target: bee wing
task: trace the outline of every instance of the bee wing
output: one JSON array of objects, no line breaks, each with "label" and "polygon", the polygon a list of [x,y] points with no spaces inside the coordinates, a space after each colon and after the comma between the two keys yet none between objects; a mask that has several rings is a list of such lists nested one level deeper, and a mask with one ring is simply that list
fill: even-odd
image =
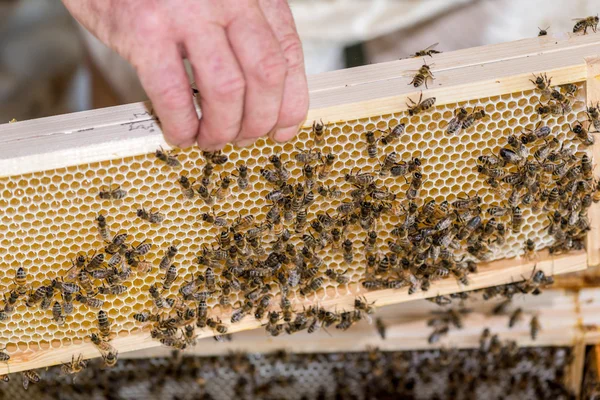
[{"label": "bee wing", "polygon": [[440,42],[437,42],[433,44],[422,50],[425,51],[423,52],[428,51],[434,49],[439,43]]},{"label": "bee wing", "polygon": [[401,74],[401,76],[412,76],[420,72],[420,70],[418,69],[413,69],[409,70],[403,70]]},{"label": "bee wing", "polygon": [[583,21],[589,19],[587,18],[573,18],[572,21]]}]

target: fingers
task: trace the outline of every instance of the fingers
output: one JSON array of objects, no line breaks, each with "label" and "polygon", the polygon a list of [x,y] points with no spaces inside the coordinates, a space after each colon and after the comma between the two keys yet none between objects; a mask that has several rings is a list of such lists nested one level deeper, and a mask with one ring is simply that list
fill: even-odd
[{"label": "fingers", "polygon": [[186,42],[188,57],[191,63],[199,92],[202,115],[197,141],[200,148],[209,151],[219,150],[229,143],[235,141],[241,128],[244,105],[245,84],[244,77],[228,41],[224,28],[214,24],[202,24],[196,32],[192,32],[192,38]]},{"label": "fingers", "polygon": [[190,87],[180,54],[175,43],[164,42],[162,43],[155,43],[134,54],[131,61],[138,73],[141,83],[152,102],[153,107],[160,119],[162,129],[166,140],[169,144],[183,148],[192,146],[195,142],[199,124],[198,117],[193,104]]},{"label": "fingers", "polygon": [[274,140],[282,142],[289,140],[294,137],[298,130],[298,126],[305,120],[308,111],[309,103],[308,91],[302,47],[289,6],[285,0],[259,0],[259,4],[266,19],[270,25],[279,43],[287,63],[287,74],[284,85],[283,98],[278,118],[277,129],[273,135]]},{"label": "fingers", "polygon": [[285,59],[278,42],[270,26],[263,15],[257,3],[251,2],[236,2],[238,10],[244,3],[246,8],[240,10],[236,17],[227,25],[227,33],[232,47],[236,55],[245,77],[246,87],[242,126],[236,141],[240,146],[246,146],[252,143],[255,139],[267,134],[276,127],[280,111],[287,68]]}]

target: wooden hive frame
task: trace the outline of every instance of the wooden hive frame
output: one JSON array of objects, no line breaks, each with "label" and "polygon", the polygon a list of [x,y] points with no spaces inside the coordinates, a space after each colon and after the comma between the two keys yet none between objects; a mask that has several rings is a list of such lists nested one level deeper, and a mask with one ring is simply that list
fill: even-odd
[{"label": "wooden hive frame", "polygon": [[[435,86],[427,91],[427,95],[436,97],[438,105],[502,95],[531,89],[530,74],[549,73],[555,85],[586,81],[588,102],[600,100],[600,33],[582,36],[549,36],[441,54],[435,57]],[[147,102],[127,105],[0,126],[0,176],[10,176],[150,153],[160,146],[167,147]],[[406,98],[417,98],[420,92],[407,85],[409,79],[403,71],[420,68],[422,59],[411,59],[327,73],[309,79],[311,107],[305,127],[320,119],[333,122],[386,114],[406,110]],[[552,257],[547,251],[540,252],[534,262],[519,257],[480,264],[480,272],[474,275],[468,288],[451,279],[434,283],[428,292],[419,292],[409,297],[404,291],[382,290],[372,293],[366,292],[358,285],[352,289],[352,295],[340,297],[329,296],[321,305],[343,308],[351,305],[356,295],[363,295],[380,306],[444,294],[482,288],[521,280],[536,268],[550,275],[577,271],[600,263],[600,212],[596,204],[588,211],[593,229],[588,236],[587,250]],[[10,365],[0,365],[0,374],[49,366],[70,360],[72,355],[81,353],[86,359],[100,355],[90,342],[84,342],[70,346],[12,353]],[[121,353],[161,346],[143,331],[115,338],[111,343]],[[257,328],[262,322],[247,318],[230,328],[231,332]],[[598,140],[592,150],[596,160],[600,159],[600,144]],[[200,337],[213,336],[211,331],[198,332]],[[595,172],[598,176],[600,166],[596,163]]]}]

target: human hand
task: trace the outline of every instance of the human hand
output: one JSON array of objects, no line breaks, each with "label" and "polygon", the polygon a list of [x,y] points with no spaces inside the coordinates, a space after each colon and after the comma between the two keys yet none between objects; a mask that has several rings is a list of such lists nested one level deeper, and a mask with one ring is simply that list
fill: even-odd
[{"label": "human hand", "polygon": [[[76,19],[102,41],[128,60],[136,69],[142,84],[160,119],[166,140],[171,144],[183,148],[191,146],[196,142],[204,150],[215,151],[232,142],[240,146],[248,146],[258,138],[269,133],[274,140],[283,141],[293,138],[306,115],[308,107],[308,93],[301,45],[287,1],[282,0],[63,0],[65,5]],[[193,105],[191,91],[182,58],[190,60],[199,94],[202,117],[199,121]]]}]

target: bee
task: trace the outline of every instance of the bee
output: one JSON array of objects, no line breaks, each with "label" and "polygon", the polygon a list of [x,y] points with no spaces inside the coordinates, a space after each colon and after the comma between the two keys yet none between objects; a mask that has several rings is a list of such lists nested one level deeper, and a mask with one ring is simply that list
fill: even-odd
[{"label": "bee", "polygon": [[506,171],[502,168],[493,168],[482,165],[478,165],[477,167],[477,171],[482,174],[494,179],[501,179],[506,175]]},{"label": "bee", "polygon": [[535,242],[531,239],[527,239],[525,243],[524,250],[524,257],[530,260],[534,259],[535,257],[535,251],[536,247]]},{"label": "bee", "polygon": [[98,313],[97,318],[97,322],[100,335],[105,338],[110,336],[111,330],[111,323],[108,316],[106,312],[102,310],[101,309]]},{"label": "bee", "polygon": [[316,121],[314,121],[312,127],[312,131],[314,138],[315,144],[320,146],[324,144],[325,142],[325,136],[328,130],[327,126],[323,124],[323,122],[321,119],[320,123]]},{"label": "bee", "polygon": [[411,200],[415,199],[418,195],[418,192],[423,182],[422,175],[420,172],[414,172],[412,178],[410,182],[410,185],[406,193],[406,195],[407,199]]},{"label": "bee", "polygon": [[221,180],[218,188],[215,195],[218,200],[223,200],[227,197],[229,190],[230,185],[231,183],[231,179],[230,177],[226,175],[225,177],[221,176]]},{"label": "bee", "polygon": [[44,296],[40,305],[40,308],[43,310],[50,308],[52,304],[52,300],[54,296],[54,287],[50,285],[45,287],[44,286],[45,290]]},{"label": "bee", "polygon": [[123,189],[122,190],[120,186],[117,186],[117,188],[113,190],[111,186],[113,185],[109,186],[107,190],[103,190],[103,186],[99,191],[99,198],[105,200],[120,200],[126,197],[127,195],[127,191]]},{"label": "bee", "polygon": [[353,184],[360,186],[367,186],[375,182],[375,176],[371,174],[367,173],[361,173],[353,174],[353,169],[352,171],[344,176],[345,180],[350,183]]},{"label": "bee", "polygon": [[315,183],[314,180],[314,167],[309,164],[305,164],[303,167],[303,175],[305,179],[306,188],[311,192],[313,188]]},{"label": "bee", "polygon": [[592,16],[584,18],[577,18],[572,20],[577,21],[573,28],[573,33],[579,33],[583,31],[583,35],[587,33],[587,29],[590,28],[595,32],[597,32],[597,27],[599,23],[600,19],[596,14],[596,16]]},{"label": "bee", "polygon": [[104,360],[104,365],[109,368],[111,368],[115,366],[118,360],[118,353],[116,350],[112,349],[112,350],[102,354],[103,362]]},{"label": "bee", "polygon": [[350,265],[353,261],[353,242],[346,238],[342,244],[342,246],[344,261]]},{"label": "bee", "polygon": [[[454,113],[454,117],[449,122],[446,130],[446,134],[453,135],[459,133],[463,127],[463,125],[469,115],[467,111],[464,107],[461,107],[456,109]],[[482,157],[484,156],[479,156]]]},{"label": "bee", "polygon": [[346,284],[348,283],[350,279],[349,277],[344,274],[346,274],[348,270],[344,270],[346,271],[340,273],[336,273],[333,269],[328,269],[325,271],[325,275],[328,276],[331,280],[335,281],[339,284]]},{"label": "bee", "polygon": [[107,226],[105,217],[101,214],[98,214],[98,217],[96,218],[98,230],[100,236],[103,241],[109,241],[110,236],[110,232]]},{"label": "bee", "polygon": [[163,222],[165,218],[165,216],[159,212],[157,212],[147,211],[143,208],[137,210],[137,216],[153,224],[159,224]]},{"label": "bee", "polygon": [[536,340],[539,332],[541,329],[541,325],[537,316],[533,316],[531,319],[530,324],[530,335],[532,340]]},{"label": "bee", "polygon": [[538,27],[539,33],[538,32],[538,37],[545,36],[547,35],[547,30],[549,29],[549,25],[547,28],[542,29]]},{"label": "bee", "polygon": [[185,330],[182,330],[184,340],[186,345],[190,346],[194,346],[195,345],[197,341],[197,337],[195,334],[195,330],[193,326],[191,325],[186,325],[184,329]]},{"label": "bee", "polygon": [[268,193],[265,197],[265,199],[269,201],[276,202],[283,199],[284,197],[284,195],[281,190],[277,190],[277,189]]},{"label": "bee", "polygon": [[499,155],[502,160],[507,163],[519,166],[520,165],[525,161],[525,158],[520,155],[517,153],[507,148],[501,148],[499,152]]},{"label": "bee", "polygon": [[324,281],[322,277],[316,277],[318,278],[313,278],[308,284],[301,288],[299,292],[302,296],[306,296],[312,292],[314,292],[318,290],[322,287]]},{"label": "bee", "polygon": [[595,139],[593,135],[585,128],[583,126],[580,122],[577,121],[575,125],[576,126],[571,126],[571,130],[576,136],[584,145],[589,146],[593,145],[595,143]]},{"label": "bee", "polygon": [[90,296],[85,296],[79,293],[75,296],[75,300],[91,308],[100,309],[104,306],[104,301]]},{"label": "bee", "polygon": [[373,254],[377,252],[377,240],[378,236],[377,232],[373,231],[369,231],[367,237],[363,243],[365,247],[365,250],[367,254]]},{"label": "bee", "polygon": [[83,360],[83,354],[80,354],[76,360],[73,354],[71,362],[62,364],[61,369],[62,374],[67,375],[72,375],[76,374],[80,372],[87,367],[87,362]]},{"label": "bee", "polygon": [[[164,290],[169,290],[176,279],[177,277],[177,269],[175,264],[171,264],[167,270],[163,278],[163,283],[162,285]],[[211,290],[213,289],[208,288]]]},{"label": "bee", "polygon": [[59,279],[53,279],[51,283],[52,288],[59,290],[63,293],[67,293],[71,294],[79,292],[80,290],[79,286],[77,284],[69,282],[63,282],[61,278],[57,278]]},{"label": "bee", "polygon": [[382,319],[380,318],[376,318],[375,323],[376,329],[381,338],[381,339],[385,340],[386,338],[386,326]]},{"label": "bee", "polygon": [[74,309],[73,300],[73,295],[70,293],[64,293],[64,291],[61,295],[63,299],[62,307],[64,315],[67,316],[73,314]]},{"label": "bee", "polygon": [[427,84],[429,80],[433,80],[435,79],[431,71],[431,67],[425,63],[420,68],[409,84],[412,85],[416,88],[424,84],[428,88]]},{"label": "bee", "polygon": [[216,286],[215,280],[215,276],[214,272],[212,268],[208,267],[205,272],[205,277],[204,275],[205,282],[207,289],[211,290],[215,290]]},{"label": "bee", "polygon": [[414,102],[413,100],[409,98],[410,104],[406,103],[410,117],[416,115],[429,109],[435,105],[436,99],[435,97],[427,98],[423,101],[423,93],[421,92],[418,102]]},{"label": "bee", "polygon": [[397,152],[393,151],[386,155],[386,156],[380,168],[380,175],[386,175],[396,163],[397,159],[398,159],[399,155]]},{"label": "bee", "polygon": [[100,254],[94,254],[87,265],[85,266],[85,270],[90,271],[100,268],[101,268],[105,257],[103,253],[98,253]]},{"label": "bee", "polygon": [[491,216],[494,217],[502,217],[507,215],[511,212],[510,208],[506,207],[496,206],[492,206],[487,209],[487,213]]},{"label": "bee", "polygon": [[469,129],[476,122],[486,117],[486,113],[484,109],[480,108],[475,110],[465,118],[462,124],[462,128],[465,130]]},{"label": "bee", "polygon": [[21,296],[26,294],[27,292],[28,287],[27,282],[27,274],[24,268],[23,267],[19,267],[15,273],[15,277],[13,281],[16,287],[16,293]]},{"label": "bee", "polygon": [[[279,180],[284,182],[288,180],[290,176],[290,172],[286,169],[285,165],[286,163],[282,163],[281,158],[277,155],[273,155],[268,159],[273,165],[277,171],[278,179]],[[296,147],[299,150],[310,160],[306,162],[311,162],[319,158],[319,153],[317,152],[313,153],[312,150],[306,151],[301,150]],[[296,159],[300,162],[304,162],[297,159],[301,156],[298,154],[296,154]]]},{"label": "bee", "polygon": [[217,215],[214,210],[214,205],[213,208],[212,213],[203,213],[201,216],[202,220],[207,223],[215,225],[215,226],[224,227],[228,225],[228,221],[224,216],[227,214],[223,212]]},{"label": "bee", "polygon": [[114,351],[114,348],[106,341],[101,338],[101,337],[94,333],[93,332],[90,336],[92,342],[102,354],[109,352]]},{"label": "bee", "polygon": [[111,254],[111,255],[120,252],[124,247],[124,245],[128,238],[128,234],[126,233],[119,233],[114,236],[112,240],[108,242],[108,244],[105,248],[106,253]]},{"label": "bee", "polygon": [[28,307],[32,307],[36,304],[43,300],[46,296],[46,288],[45,286],[41,286],[36,289],[36,290],[31,293],[31,291],[26,301],[26,306]]},{"label": "bee", "polygon": [[124,293],[127,292],[128,288],[124,285],[114,284],[116,285],[107,286],[109,287],[103,285],[98,288],[98,293],[105,295],[119,295]]},{"label": "bee", "polygon": [[178,182],[181,187],[182,193],[185,198],[189,199],[193,199],[195,192],[191,182],[187,176],[181,175],[178,181]]},{"label": "bee", "polygon": [[159,265],[159,269],[163,270],[168,268],[172,263],[173,259],[177,253],[178,249],[175,244],[170,245],[161,260]]},{"label": "bee", "polygon": [[54,321],[60,326],[64,325],[66,321],[65,315],[63,313],[62,307],[59,302],[56,301],[52,307],[52,313]]},{"label": "bee", "polygon": [[590,123],[594,126],[596,132],[600,132],[600,103],[597,103],[594,107],[593,103],[591,106],[587,107],[586,112],[588,115]]},{"label": "bee", "polygon": [[136,246],[132,245],[130,250],[128,250],[126,255],[128,258],[133,257],[143,256],[149,253],[149,252],[152,248],[152,244],[148,243],[144,240]]},{"label": "bee", "polygon": [[220,319],[215,319],[209,318],[207,321],[207,325],[212,329],[222,335],[227,333],[228,329],[227,326],[222,323]]},{"label": "bee", "polygon": [[529,144],[534,142],[539,139],[542,139],[546,137],[551,133],[551,129],[547,126],[540,126],[541,122],[539,122],[533,130],[527,128],[520,137],[520,139],[523,144]]},{"label": "bee", "polygon": [[375,312],[375,307],[372,305],[376,302],[373,302],[369,303],[366,298],[367,297],[362,296],[364,297],[359,297],[355,298],[354,305],[355,309],[365,313],[366,314],[374,314]]},{"label": "bee", "polygon": [[167,165],[167,166],[175,168],[179,168],[182,166],[178,159],[177,160],[178,155],[173,155],[172,152],[165,151],[161,146],[155,153],[155,157]]},{"label": "bee", "polygon": [[554,138],[551,139],[553,140],[551,140],[544,145],[540,146],[534,153],[534,155],[535,159],[539,162],[545,161],[548,157],[551,152],[552,151],[558,147],[559,143],[558,139]]},{"label": "bee", "polygon": [[241,321],[252,309],[254,305],[253,301],[247,300],[240,308],[236,309],[232,312],[231,323],[237,323]]},{"label": "bee", "polygon": [[438,54],[442,52],[434,49],[439,43],[435,43],[422,50],[418,51],[414,54],[409,57],[414,58],[429,56],[432,58],[433,54]]},{"label": "bee", "polygon": [[237,179],[237,183],[238,187],[242,190],[246,190],[247,189],[249,185],[248,172],[248,167],[244,164],[240,164],[242,165],[236,166],[237,176],[235,173],[234,175]]},{"label": "bee", "polygon": [[32,383],[36,384],[40,382],[41,381],[41,377],[40,376],[36,371],[32,370],[27,370],[29,371],[25,371],[21,372],[23,389],[27,391],[29,387],[29,384]]},{"label": "bee", "polygon": [[509,325],[508,323],[509,328],[510,328],[514,327],[517,322],[522,318],[522,314],[523,312],[521,308],[518,308],[514,310],[509,319]]},{"label": "bee", "polygon": [[536,80],[530,80],[535,86],[537,90],[541,92],[543,94],[549,94],[550,92],[551,82],[551,78],[548,78],[546,74],[545,73],[538,76],[533,75],[535,79]]},{"label": "bee", "polygon": [[399,123],[393,128],[387,134],[380,138],[381,142],[383,145],[387,145],[392,143],[395,141],[404,133],[405,129],[405,124],[403,123]]},{"label": "bee", "polygon": [[203,151],[202,155],[206,158],[208,164],[209,163],[213,163],[217,165],[221,165],[225,164],[228,160],[228,156],[224,154],[220,151],[213,152]]}]

